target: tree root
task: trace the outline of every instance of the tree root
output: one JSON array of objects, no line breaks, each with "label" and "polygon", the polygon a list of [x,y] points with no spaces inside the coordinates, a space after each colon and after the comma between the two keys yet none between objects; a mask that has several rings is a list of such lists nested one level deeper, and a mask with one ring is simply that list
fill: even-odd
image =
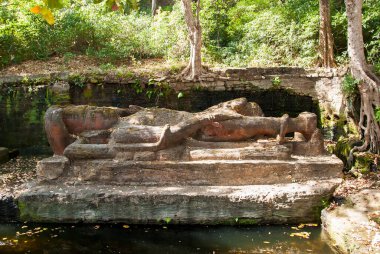
[{"label": "tree root", "polygon": [[191,64],[187,65],[177,77],[178,79],[183,80],[199,81],[200,80],[206,75],[210,73],[210,71],[208,67],[202,65],[202,67],[200,73],[201,74],[194,74],[192,70],[192,66],[190,65]]},{"label": "tree root", "polygon": [[374,153],[380,153],[380,128],[379,124],[376,120],[375,113],[375,109],[380,106],[380,79],[376,75],[369,71],[366,71],[361,68],[352,69],[352,74],[358,79],[362,81],[359,85],[359,91],[361,100],[360,117],[358,126],[362,133],[362,138],[365,142],[360,146],[356,146],[351,149],[348,160],[348,166],[351,167],[353,162],[353,154],[356,152],[362,152],[368,150]]}]

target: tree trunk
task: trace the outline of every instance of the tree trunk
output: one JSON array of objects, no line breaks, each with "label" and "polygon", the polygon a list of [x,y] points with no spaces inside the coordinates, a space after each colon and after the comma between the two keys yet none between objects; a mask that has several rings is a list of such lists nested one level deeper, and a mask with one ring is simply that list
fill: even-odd
[{"label": "tree trunk", "polygon": [[354,147],[351,151],[350,156],[350,160],[352,160],[352,153],[358,151],[364,151],[370,149],[370,151],[379,153],[380,149],[380,129],[379,124],[376,120],[375,115],[375,108],[380,106],[380,79],[377,77],[370,71],[366,62],[364,51],[364,43],[362,31],[362,6],[363,0],[345,0],[348,23],[348,52],[350,59],[350,66],[352,75],[361,82],[358,86],[361,100],[359,127],[363,132],[363,136],[364,142],[362,146]]},{"label": "tree trunk", "polygon": [[200,11],[200,0],[196,1],[196,11],[195,16],[192,9],[192,0],[182,0],[185,20],[189,32],[190,50],[190,60],[188,66],[182,71],[181,75],[189,79],[194,80],[198,80],[202,72],[201,54],[202,40],[202,31],[200,23],[200,19],[199,15]]},{"label": "tree trunk", "polygon": [[152,6],[151,10],[152,12],[152,16],[155,16],[157,12],[158,5],[157,4],[157,0],[152,0]]},{"label": "tree trunk", "polygon": [[330,0],[319,0],[320,21],[319,36],[319,55],[320,53],[319,65],[323,67],[330,68],[335,66],[334,60],[333,45],[333,37],[331,29],[330,6]]}]

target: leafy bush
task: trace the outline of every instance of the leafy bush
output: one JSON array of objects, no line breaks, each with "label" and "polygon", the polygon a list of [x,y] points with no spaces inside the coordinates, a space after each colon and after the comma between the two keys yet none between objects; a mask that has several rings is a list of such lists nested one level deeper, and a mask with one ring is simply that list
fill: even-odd
[{"label": "leafy bush", "polygon": [[360,82],[361,81],[356,79],[351,75],[346,75],[342,83],[342,91],[347,97],[351,97],[358,93],[358,86]]},{"label": "leafy bush", "polygon": [[[160,9],[153,19],[150,13],[150,1],[141,0],[139,12],[127,7],[124,11],[108,12],[106,4],[93,4],[91,0],[73,0],[67,1],[64,9],[54,10],[55,23],[52,27],[44,21],[41,16],[32,14],[30,8],[41,1],[37,0],[7,0],[0,5],[0,67],[30,59],[42,59],[52,56],[70,56],[66,53],[91,55],[107,62],[120,59],[163,58],[170,60],[185,60],[189,54],[189,48],[187,40],[187,32],[180,6],[180,1],[175,1],[174,5]],[[203,31],[203,59],[208,62],[236,66],[262,66],[285,65],[306,67],[315,65],[317,59],[319,19],[318,0],[290,0],[284,1],[262,0],[202,0],[201,20]],[[378,67],[380,56],[380,0],[365,0],[363,7],[363,26],[366,54],[370,63]],[[334,37],[334,47],[337,63],[347,63],[347,22],[344,1],[332,1],[332,29]],[[8,2],[13,4],[3,4]]]},{"label": "leafy bush", "polygon": [[[311,1],[292,0],[284,3],[267,0],[244,0],[240,1],[222,1],[225,4],[209,6],[203,17],[204,21],[204,35],[207,51],[216,61],[221,60],[225,65],[242,66],[294,65],[305,66],[309,66],[316,62],[317,56],[316,52],[318,35],[318,5]],[[214,2],[210,0],[206,0],[206,6],[209,1]]]},{"label": "leafy bush", "polygon": [[121,59],[162,58],[172,59],[183,58],[188,55],[187,34],[180,7],[177,3],[173,8],[172,12],[161,11],[154,19],[146,13],[133,11],[126,15],[119,12],[106,12],[97,4],[75,4],[68,8],[61,9],[54,12],[55,24],[51,27],[39,16],[32,14],[29,10],[32,3],[13,10],[10,6],[5,12],[5,7],[0,8],[0,67],[30,59],[43,59],[53,55],[65,56],[69,53],[78,54],[85,54],[109,61]]}]

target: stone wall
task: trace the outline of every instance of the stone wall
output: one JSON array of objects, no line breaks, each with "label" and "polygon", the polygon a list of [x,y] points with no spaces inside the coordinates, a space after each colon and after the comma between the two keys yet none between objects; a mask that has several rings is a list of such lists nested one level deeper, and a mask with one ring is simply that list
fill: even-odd
[{"label": "stone wall", "polygon": [[146,76],[129,73],[54,73],[29,76],[0,76],[0,146],[22,149],[33,153],[49,151],[47,142],[43,128],[43,119],[46,109],[53,104],[88,104],[100,106],[108,106],[125,107],[131,104],[143,106],[157,106],[194,112],[199,111],[223,101],[245,96],[249,101],[255,101],[260,105],[267,116],[280,116],[285,113],[294,116],[305,110],[319,114],[320,107],[329,114],[341,115],[344,110],[343,97],[340,92],[340,83],[343,74],[334,69],[330,70],[307,70],[300,68],[287,68],[256,68],[214,69],[213,73],[199,82],[191,82],[178,80],[173,77],[164,79],[160,78],[152,79]]}]

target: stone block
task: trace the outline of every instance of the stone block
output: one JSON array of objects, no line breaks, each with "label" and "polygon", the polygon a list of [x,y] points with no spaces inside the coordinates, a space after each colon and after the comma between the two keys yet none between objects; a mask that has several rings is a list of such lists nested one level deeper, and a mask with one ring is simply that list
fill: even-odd
[{"label": "stone block", "polygon": [[69,165],[69,161],[67,157],[63,156],[54,156],[42,160],[37,163],[37,175],[40,180],[52,180],[56,179],[62,175],[63,175],[66,170],[68,169]]},{"label": "stone block", "polygon": [[163,219],[169,217],[176,224],[236,224],[236,218],[243,218],[251,224],[259,224],[268,223],[277,224],[317,222],[322,199],[329,199],[337,185],[341,183],[342,179],[330,179],[322,181],[310,181],[299,183],[268,185],[230,186],[164,186],[158,187],[136,186],[90,185],[46,185],[36,186],[22,193],[17,200],[20,205],[20,219],[23,221],[64,223],[73,222],[97,223],[104,222],[119,222],[135,224],[157,224]]},{"label": "stone block", "polygon": [[162,161],[175,161],[180,160],[184,151],[184,147],[183,146],[180,146],[172,148],[169,149],[161,150],[157,152],[157,160]]},{"label": "stone block", "polygon": [[137,161],[151,161],[156,160],[156,156],[155,152],[145,151],[143,152],[136,152],[134,156],[134,160]]},{"label": "stone block", "polygon": [[109,159],[97,160],[77,160],[72,163],[71,168],[74,164],[74,169],[70,169],[71,176],[75,179],[89,180],[94,183],[101,183],[127,185],[166,186],[190,185],[199,186],[211,185],[215,186],[234,185],[273,184],[299,182],[309,180],[317,180],[342,177],[342,171],[343,165],[341,161],[334,156],[304,157],[303,156],[293,157],[289,160],[279,160],[266,158],[253,160],[226,160],[162,161],[142,161],[154,156],[154,153],[136,152],[135,161],[117,161]]}]

